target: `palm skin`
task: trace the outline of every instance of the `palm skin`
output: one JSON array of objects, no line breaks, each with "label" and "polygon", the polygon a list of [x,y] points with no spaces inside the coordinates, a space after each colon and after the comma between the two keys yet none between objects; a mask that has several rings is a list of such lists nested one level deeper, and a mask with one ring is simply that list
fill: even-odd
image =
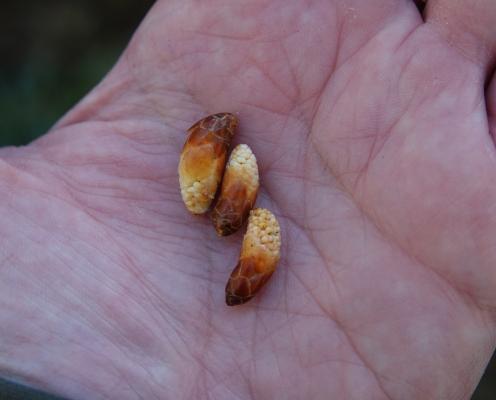
[{"label": "palm skin", "polygon": [[[484,100],[484,72],[422,20],[414,5],[407,1],[289,2],[263,0],[248,2],[157,2],[110,75],[44,137],[23,149],[3,149],[1,174],[3,237],[0,270],[0,373],[73,398],[166,399],[468,399],[494,347],[495,247],[496,160]],[[211,112],[238,112],[241,122],[235,142],[250,144],[258,158],[262,184],[257,205],[270,208],[278,216],[282,231],[282,258],[276,274],[257,298],[242,307],[228,308],[224,303],[224,285],[237,260],[242,234],[218,239],[207,217],[189,216],[180,198],[176,168],[185,130],[197,119]]]}]

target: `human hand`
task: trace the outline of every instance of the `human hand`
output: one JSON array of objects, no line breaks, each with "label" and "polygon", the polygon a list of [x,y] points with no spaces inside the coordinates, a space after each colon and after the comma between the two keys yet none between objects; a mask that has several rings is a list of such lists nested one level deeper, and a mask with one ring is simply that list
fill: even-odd
[{"label": "human hand", "polygon": [[[207,399],[468,399],[494,348],[495,337],[496,161],[493,142],[496,84],[483,93],[496,50],[496,6],[489,0],[466,6],[459,0],[429,0],[425,25],[411,0],[379,0],[199,2],[179,0],[157,2],[115,67],[99,86],[43,137],[25,148],[1,150],[2,244],[0,251],[0,374],[76,399]],[[231,309],[224,304],[224,285],[238,257],[242,233],[228,238],[217,238],[208,218],[189,215],[180,199],[176,169],[187,127],[205,114],[227,111],[239,113],[241,124],[235,141],[250,144],[259,161],[262,185],[258,203],[276,212],[282,229],[282,259],[273,279],[258,297],[245,305]]]}]

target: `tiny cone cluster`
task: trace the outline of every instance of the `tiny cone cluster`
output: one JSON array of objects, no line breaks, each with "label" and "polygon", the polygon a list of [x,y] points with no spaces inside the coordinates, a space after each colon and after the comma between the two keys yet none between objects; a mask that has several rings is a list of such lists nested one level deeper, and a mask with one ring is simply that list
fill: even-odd
[{"label": "tiny cone cluster", "polygon": [[227,155],[232,138],[238,125],[238,118],[230,113],[218,113],[206,117],[195,123],[188,131],[188,136],[180,156],[178,170],[181,195],[186,208],[193,214],[204,214],[209,210],[220,186],[220,190],[211,213],[211,217],[215,230],[219,236],[229,235],[239,230],[248,218],[248,227],[244,237],[239,261],[231,274],[226,287],[226,303],[230,306],[242,304],[250,300],[264,285],[275,270],[280,257],[281,238],[279,225],[274,215],[268,209],[254,208],[259,186],[259,175],[256,157],[248,145],[240,144],[233,149],[226,166]]}]

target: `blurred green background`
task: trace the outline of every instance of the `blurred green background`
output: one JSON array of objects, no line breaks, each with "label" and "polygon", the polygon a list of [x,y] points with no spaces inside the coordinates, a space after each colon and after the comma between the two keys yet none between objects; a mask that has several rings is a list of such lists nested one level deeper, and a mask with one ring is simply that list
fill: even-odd
[{"label": "blurred green background", "polygon": [[[44,133],[63,114],[97,83],[114,63],[143,17],[153,2],[148,0],[3,0],[0,16],[0,145],[23,145]],[[496,360],[493,359],[472,400],[496,400]],[[0,399],[39,399],[23,392],[15,395],[11,386],[0,386]]]},{"label": "blurred green background", "polygon": [[99,81],[113,64],[153,2],[149,0],[5,0],[1,2],[0,15],[0,144],[24,144],[44,133],[64,113]]}]

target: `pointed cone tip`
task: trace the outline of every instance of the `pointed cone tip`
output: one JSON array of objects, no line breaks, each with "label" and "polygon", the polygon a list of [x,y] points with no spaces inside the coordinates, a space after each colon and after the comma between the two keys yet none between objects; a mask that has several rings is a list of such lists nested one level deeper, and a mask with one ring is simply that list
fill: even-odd
[{"label": "pointed cone tip", "polygon": [[229,306],[234,306],[243,304],[249,300],[249,298],[241,297],[230,293],[226,293],[226,304]]}]

